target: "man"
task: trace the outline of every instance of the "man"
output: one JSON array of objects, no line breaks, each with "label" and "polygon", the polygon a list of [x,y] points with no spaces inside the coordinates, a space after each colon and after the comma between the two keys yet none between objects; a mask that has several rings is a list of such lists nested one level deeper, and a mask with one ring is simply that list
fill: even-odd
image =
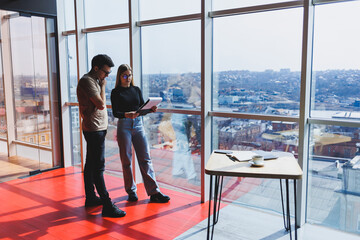
[{"label": "man", "polygon": [[[110,57],[103,54],[99,54],[93,58],[91,63],[92,67],[89,73],[85,74],[78,82],[77,91],[80,113],[83,120],[82,125],[83,133],[87,144],[86,161],[84,171],[85,199],[85,207],[96,206],[103,205],[102,216],[109,217],[124,217],[126,213],[118,208],[114,203],[112,203],[105,185],[103,174],[105,167],[105,160],[104,156],[105,148],[105,137],[107,132],[108,120],[106,105],[105,89],[106,83],[105,78],[109,75],[114,64]],[[96,196],[94,185],[100,197]]]}]

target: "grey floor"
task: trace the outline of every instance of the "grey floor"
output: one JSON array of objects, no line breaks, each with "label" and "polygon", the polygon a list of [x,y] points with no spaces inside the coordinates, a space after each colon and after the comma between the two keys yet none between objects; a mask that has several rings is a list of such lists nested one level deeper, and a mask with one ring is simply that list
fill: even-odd
[{"label": "grey floor", "polygon": [[[283,219],[281,215],[265,212],[255,209],[230,204],[221,210],[218,223],[215,226],[213,239],[222,240],[253,240],[257,239],[264,240],[271,240],[275,239],[280,240],[286,240],[290,239],[290,235],[284,229]],[[319,240],[323,239],[330,240],[360,240],[360,235],[346,233],[332,229],[316,225],[306,224],[299,229],[298,230],[298,240]],[[180,240],[184,239],[189,240],[206,239],[207,233],[207,220],[205,220],[200,223],[176,238],[176,239]],[[292,239],[294,239],[294,233]]]}]

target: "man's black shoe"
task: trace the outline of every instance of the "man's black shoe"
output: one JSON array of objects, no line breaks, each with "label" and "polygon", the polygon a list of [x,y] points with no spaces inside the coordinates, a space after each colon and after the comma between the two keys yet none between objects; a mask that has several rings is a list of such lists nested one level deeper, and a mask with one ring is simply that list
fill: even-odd
[{"label": "man's black shoe", "polygon": [[132,192],[134,193],[130,193],[128,196],[128,197],[127,201],[131,202],[135,202],[138,201],[138,197],[136,193]]},{"label": "man's black shoe", "polygon": [[110,205],[104,205],[102,211],[102,216],[105,217],[110,217],[115,218],[124,217],[126,214],[126,212],[120,209],[113,203]]},{"label": "man's black shoe", "polygon": [[96,196],[92,198],[86,198],[85,203],[85,207],[89,207],[98,206],[102,205],[102,202],[100,198]]},{"label": "man's black shoe", "polygon": [[170,199],[170,197],[161,193],[161,192],[158,193],[150,196],[150,201],[152,202],[163,203],[167,203]]}]

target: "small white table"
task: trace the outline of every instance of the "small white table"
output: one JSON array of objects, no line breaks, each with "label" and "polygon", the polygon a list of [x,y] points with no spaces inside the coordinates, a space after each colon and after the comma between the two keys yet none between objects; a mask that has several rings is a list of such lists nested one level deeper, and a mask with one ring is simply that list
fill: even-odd
[{"label": "small white table", "polygon": [[[220,207],[223,178],[225,176],[241,177],[264,178],[280,179],[281,195],[283,214],[285,229],[290,231],[290,239],[292,239],[290,217],[289,194],[289,179],[293,179],[294,183],[295,230],[295,239],[297,239],[297,219],[296,214],[297,210],[296,197],[296,180],[302,178],[303,173],[297,161],[293,155],[288,153],[284,154],[279,153],[277,159],[271,160],[266,160],[263,167],[252,167],[248,161],[242,162],[234,161],[225,154],[217,153],[213,152],[210,157],[205,168],[205,173],[210,175],[209,211],[208,216],[207,239],[210,239],[210,227],[211,205],[211,199],[214,198],[213,211],[213,222],[211,234],[211,240],[213,236],[214,227],[218,220]],[[284,209],[284,204],[282,186],[282,181],[284,178],[286,185],[286,215]],[[213,175],[215,177],[214,196],[212,193]],[[276,151],[270,153],[277,155]]]}]

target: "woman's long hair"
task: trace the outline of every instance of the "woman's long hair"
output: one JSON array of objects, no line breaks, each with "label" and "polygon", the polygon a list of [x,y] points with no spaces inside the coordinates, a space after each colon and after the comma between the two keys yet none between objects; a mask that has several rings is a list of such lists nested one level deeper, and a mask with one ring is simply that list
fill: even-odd
[{"label": "woman's long hair", "polygon": [[[120,77],[125,71],[129,70],[131,73],[131,74],[133,73],[131,67],[127,64],[123,64],[118,67],[118,69],[116,79],[115,88],[121,85],[121,77]],[[132,81],[134,81],[132,78],[130,85],[133,86],[134,86],[134,82]]]}]

